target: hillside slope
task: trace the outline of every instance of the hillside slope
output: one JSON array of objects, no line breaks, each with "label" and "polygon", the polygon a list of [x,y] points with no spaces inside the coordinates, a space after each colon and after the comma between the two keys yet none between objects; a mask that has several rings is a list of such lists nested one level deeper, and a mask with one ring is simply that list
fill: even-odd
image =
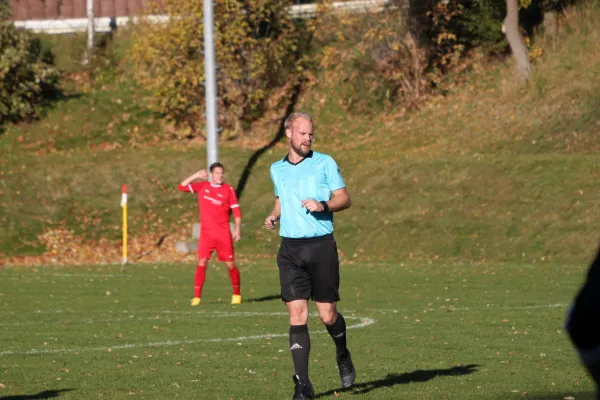
[{"label": "hillside slope", "polygon": [[[313,112],[316,120],[316,150],[328,152],[338,160],[353,200],[353,208],[336,216],[338,244],[345,260],[381,259],[397,262],[410,258],[463,262],[484,261],[587,263],[598,242],[600,177],[600,29],[596,23],[600,10],[590,5],[583,10],[570,10],[557,40],[541,44],[545,54],[535,62],[535,75],[529,85],[515,86],[511,64],[486,64],[461,77],[461,83],[449,96],[432,100],[424,110],[408,115],[391,112],[374,116],[354,115],[341,107],[338,99],[320,90],[318,83],[304,94],[295,108]],[[71,96],[54,106],[43,119],[32,124],[10,127],[0,138],[0,222],[1,263],[119,261],[120,219],[120,187],[126,183],[130,189],[130,233],[139,261],[176,259],[173,242],[191,235],[191,224],[197,220],[195,200],[176,191],[176,184],[188,174],[205,166],[205,151],[201,143],[163,142],[155,134],[160,116],[148,111],[143,97],[125,76],[102,78],[92,85],[79,82]],[[268,171],[269,164],[286,154],[284,141],[266,151],[252,164],[253,155],[276,134],[279,119],[272,119],[256,127],[257,137],[250,146],[235,142],[222,144],[221,159],[227,167],[227,180],[236,187],[245,170],[249,175],[240,201],[244,215],[243,239],[237,248],[240,256],[272,256],[278,241],[276,235],[262,229],[262,222],[272,206],[273,196]],[[283,111],[269,113],[282,119]],[[45,254],[45,258],[20,258]],[[76,248],[79,256],[65,250]],[[165,234],[160,247],[154,247]]]}]

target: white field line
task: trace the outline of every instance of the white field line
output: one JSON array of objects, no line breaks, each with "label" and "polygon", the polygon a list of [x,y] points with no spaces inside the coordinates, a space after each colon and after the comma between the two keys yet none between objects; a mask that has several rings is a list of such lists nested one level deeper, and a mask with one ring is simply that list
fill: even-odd
[{"label": "white field line", "polygon": [[61,273],[53,273],[48,275],[51,275],[49,276],[62,277],[73,277],[96,278],[121,278],[125,277],[130,278],[134,276],[131,274],[99,274],[95,273],[89,274],[83,274]]},{"label": "white field line", "polygon": [[[18,351],[6,350],[0,352],[0,357],[11,355],[26,355],[49,354],[77,353],[87,351],[109,351],[123,349],[154,347],[165,347],[199,343],[206,342],[241,342],[245,341],[288,337],[288,333],[282,334],[270,334],[243,336],[232,338],[218,338],[176,341],[172,340],[142,344],[129,344],[101,347],[61,349],[51,349],[43,350],[33,349],[25,351]],[[354,317],[350,316],[345,318],[349,320],[359,320],[359,323],[348,325],[346,329],[357,329],[366,327],[372,325],[377,321],[371,318]],[[260,315],[271,316],[275,315],[280,316],[287,316],[287,313],[242,313],[251,316]],[[328,332],[325,330],[318,330],[310,333],[321,334]]]},{"label": "white field line", "polygon": [[[452,311],[478,311],[494,309],[501,310],[525,310],[551,308],[566,308],[569,304],[561,303],[555,303],[553,304],[527,305],[521,306],[502,306],[488,305],[484,307],[454,307],[450,305],[437,308],[427,308],[418,310],[414,309],[374,309],[368,308],[364,310],[365,312],[389,313],[397,314],[403,312],[423,312],[446,311],[444,312]],[[346,310],[346,312],[355,312],[351,310]]]},{"label": "white field line", "polygon": [[[277,312],[222,312],[218,311],[212,312],[172,311],[168,310],[158,311],[147,311],[143,310],[138,312],[125,311],[121,312],[129,318],[107,318],[103,319],[85,318],[69,321],[60,321],[61,323],[73,325],[77,324],[114,323],[120,323],[130,321],[140,321],[144,320],[163,321],[171,321],[166,317],[161,319],[160,315],[167,315],[171,314],[182,315],[188,317],[205,316],[221,318],[257,316],[279,316],[288,314]],[[431,312],[439,311],[444,312],[469,311],[477,311],[493,309],[502,310],[527,310],[551,308],[566,308],[569,304],[559,303],[553,304],[532,305],[520,306],[490,306],[476,308],[466,307],[455,307],[449,306],[436,309],[431,308],[418,310],[414,309],[374,309],[368,308],[363,311],[367,312],[389,314]],[[21,326],[40,325],[50,323],[57,323],[56,319],[51,321],[38,321],[5,323],[1,326]],[[57,314],[76,313],[77,311],[54,310],[50,311],[45,311],[37,310],[33,313],[40,314]],[[341,311],[345,315],[359,311],[343,309]],[[133,314],[152,314],[155,316],[149,317],[137,317]],[[311,316],[315,317],[319,315],[312,312]]]},{"label": "white field line", "polygon": [[[74,277],[91,278],[89,279],[96,278],[131,278],[135,275],[129,274],[105,274],[91,273],[87,274],[83,273],[45,273],[47,274],[41,273],[36,273],[36,279],[42,277],[46,278],[47,277],[66,277],[70,278]],[[21,280],[26,278],[19,276],[10,276],[6,279],[11,280]]]},{"label": "white field line", "polygon": [[[129,318],[107,318],[103,319],[85,318],[68,321],[58,321],[54,320],[48,321],[41,321],[19,322],[4,324],[1,326],[18,326],[37,325],[49,323],[61,323],[73,325],[83,324],[107,323],[148,320],[159,321],[171,321],[168,316],[162,318],[157,314],[176,314],[172,312],[156,312],[154,317],[137,317],[130,312],[125,315]],[[246,317],[253,316],[276,316],[287,315],[287,313],[277,312],[200,312],[195,312],[183,311],[178,313],[176,317],[183,316],[187,317],[216,318]],[[311,317],[317,317],[318,313],[311,313]],[[56,310],[55,313],[63,313],[63,310]],[[144,314],[152,312],[145,311]]]},{"label": "white field line", "polygon": [[[569,306],[565,303],[556,303],[552,304],[546,304],[515,306],[502,306],[488,305],[484,307],[462,307],[444,306],[436,309],[432,308],[420,309],[381,309],[367,308],[362,311],[382,313],[391,313],[396,314],[402,312],[421,312],[425,311],[429,312],[438,311],[476,311],[492,309],[511,310],[521,310],[551,308],[560,308]],[[222,316],[226,317],[243,316],[258,316],[279,315],[282,313],[274,312],[222,312],[218,311],[212,312],[179,310],[160,310],[156,311],[148,310],[142,310],[136,311],[124,310],[117,313],[122,314],[129,315],[130,319],[136,314],[152,314],[157,315],[180,314],[193,316],[194,314]],[[41,310],[39,309],[32,312],[34,314],[73,314],[83,312],[83,310]],[[341,309],[340,312],[347,313],[355,313],[361,311],[346,309]],[[111,322],[111,319],[97,320],[99,322]],[[9,311],[5,314],[14,315],[18,312]],[[33,322],[30,324],[44,323],[44,321]],[[156,319],[156,317],[150,317],[149,319]],[[86,313],[91,312],[87,309]],[[317,314],[310,314],[314,316]]]}]

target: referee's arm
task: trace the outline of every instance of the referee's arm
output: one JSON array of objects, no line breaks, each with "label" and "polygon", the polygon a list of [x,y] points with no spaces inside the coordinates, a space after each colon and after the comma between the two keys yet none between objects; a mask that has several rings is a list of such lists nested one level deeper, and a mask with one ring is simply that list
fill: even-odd
[{"label": "referee's arm", "polygon": [[265,219],[265,227],[268,229],[272,229],[275,227],[275,223],[280,220],[281,210],[281,205],[279,197],[276,197],[273,210],[269,216]]},{"label": "referee's arm", "polygon": [[351,206],[351,199],[346,187],[339,189],[332,192],[330,200],[326,202],[330,212],[336,212],[344,210]]}]

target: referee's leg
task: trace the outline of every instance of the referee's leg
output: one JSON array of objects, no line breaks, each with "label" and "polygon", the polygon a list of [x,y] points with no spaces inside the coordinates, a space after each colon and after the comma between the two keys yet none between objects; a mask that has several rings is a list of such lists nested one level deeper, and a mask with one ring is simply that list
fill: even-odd
[{"label": "referee's leg", "polygon": [[314,243],[312,253],[313,258],[309,268],[313,291],[313,295],[320,318],[334,342],[336,347],[336,358],[342,388],[348,388],[352,386],[357,375],[347,345],[346,324],[343,315],[338,313],[336,305],[339,300],[339,285],[340,281],[339,268],[339,262],[336,243],[332,236]]},{"label": "referee's leg", "polygon": [[293,377],[295,386],[294,399],[305,399],[314,397],[314,390],[310,381],[308,372],[309,358],[311,343],[307,324],[308,320],[308,301],[311,291],[310,278],[301,258],[303,247],[283,239],[277,258],[280,281],[281,296],[288,309],[290,325],[289,332],[289,342],[295,373]]}]

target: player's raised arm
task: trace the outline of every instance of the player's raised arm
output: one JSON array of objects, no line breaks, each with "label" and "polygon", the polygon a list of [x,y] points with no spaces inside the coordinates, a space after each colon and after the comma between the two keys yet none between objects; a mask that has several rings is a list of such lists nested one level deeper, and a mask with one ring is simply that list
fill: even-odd
[{"label": "player's raised arm", "polygon": [[192,186],[191,185],[193,181],[198,180],[206,180],[208,176],[207,171],[203,169],[191,175],[186,178],[179,184],[178,189],[183,192],[194,192],[194,190]]},{"label": "player's raised arm", "polygon": [[274,207],[271,213],[265,220],[265,227],[268,229],[272,229],[274,228],[277,221],[279,221],[281,213],[281,206],[280,201],[278,196],[275,200]]}]

